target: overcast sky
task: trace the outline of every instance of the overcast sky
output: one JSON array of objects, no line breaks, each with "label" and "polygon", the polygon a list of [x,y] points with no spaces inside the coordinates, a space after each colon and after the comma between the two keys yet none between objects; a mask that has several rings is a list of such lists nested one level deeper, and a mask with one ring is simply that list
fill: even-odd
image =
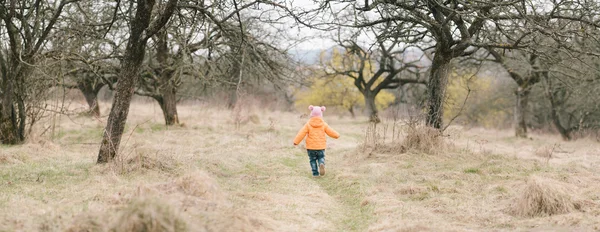
[{"label": "overcast sky", "polygon": [[[337,37],[337,31],[324,31],[312,29],[303,26],[299,26],[290,19],[287,23],[291,26],[286,30],[288,35],[295,39],[303,39],[307,40],[300,43],[295,46],[295,49],[300,50],[321,50],[330,48],[336,45],[332,38]],[[307,10],[318,8],[319,4],[312,0],[290,0],[286,2],[286,7],[293,9],[300,10],[299,8]],[[359,37],[358,43],[364,45],[369,44],[372,39],[365,35]],[[342,6],[347,6],[347,2],[342,4],[333,4],[329,6],[335,10],[341,10]],[[318,18],[317,20],[331,22],[331,15],[327,15],[325,10],[325,15]]]}]

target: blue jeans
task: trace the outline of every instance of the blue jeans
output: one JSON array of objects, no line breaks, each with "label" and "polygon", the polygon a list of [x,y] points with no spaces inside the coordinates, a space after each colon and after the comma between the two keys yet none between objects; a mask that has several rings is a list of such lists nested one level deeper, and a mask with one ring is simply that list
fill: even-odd
[{"label": "blue jeans", "polygon": [[319,176],[319,172],[317,162],[320,164],[325,164],[325,150],[313,150],[307,149],[308,154],[312,171],[313,176]]}]

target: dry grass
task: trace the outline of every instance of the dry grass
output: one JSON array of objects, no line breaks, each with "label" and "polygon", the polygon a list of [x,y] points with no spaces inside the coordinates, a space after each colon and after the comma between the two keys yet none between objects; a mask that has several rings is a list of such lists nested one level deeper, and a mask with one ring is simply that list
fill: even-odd
[{"label": "dry grass", "polygon": [[198,197],[214,202],[221,202],[225,200],[223,194],[219,189],[219,188],[216,182],[204,172],[200,171],[192,172],[181,177],[175,180],[175,185],[177,189],[185,194],[192,196]]},{"label": "dry grass", "polygon": [[545,145],[547,146],[543,146],[535,150],[535,156],[542,158],[546,160],[546,163],[550,163],[548,162],[553,158],[553,154],[556,148],[556,144],[555,144],[551,146]]},{"label": "dry grass", "polygon": [[568,189],[564,184],[544,178],[536,177],[531,177],[523,189],[521,195],[516,200],[512,210],[517,216],[528,217],[549,216],[569,213],[581,207],[575,203],[570,195]]},{"label": "dry grass", "polygon": [[444,141],[442,135],[440,131],[430,127],[421,126],[413,125],[408,125],[405,130],[406,135],[404,139],[401,143],[401,146],[408,150],[413,150],[421,152],[428,154],[436,154],[443,151],[445,147]]},{"label": "dry grass", "polygon": [[[401,126],[406,129],[400,139],[394,120],[377,125],[375,145],[366,151],[362,150],[368,128],[365,118],[351,119],[325,114],[325,121],[343,136],[338,140],[329,140],[326,155],[328,174],[322,178],[312,179],[306,150],[291,146],[292,137],[308,119],[299,113],[262,112],[256,123],[233,125],[231,110],[205,105],[178,105],[180,118],[185,127],[165,127],[158,105],[137,102],[132,107],[118,161],[110,165],[95,165],[99,139],[106,117],[95,120],[86,117],[62,118],[56,122],[56,130],[20,146],[2,147],[0,156],[0,231],[109,231],[121,218],[156,218],[154,224],[172,226],[178,218],[185,222],[187,231],[529,231],[535,228],[545,231],[559,230],[600,231],[600,169],[599,144],[589,140],[580,140],[570,143],[562,142],[558,136],[532,134],[533,140],[514,140],[512,131],[501,131],[450,127],[442,138],[424,128]],[[529,175],[553,180],[553,190],[542,193],[545,199],[557,198],[556,189],[565,192],[573,205],[569,212],[545,217],[519,216],[510,210],[518,198],[524,195]],[[547,164],[536,155],[536,149],[559,144]],[[135,210],[130,210],[138,199],[148,200]],[[50,122],[42,122],[40,129],[48,128]],[[104,112],[108,112],[106,104],[102,104]]]},{"label": "dry grass", "polygon": [[166,173],[172,173],[176,170],[179,165],[178,161],[171,156],[163,154],[162,155],[156,154],[149,154],[139,153],[131,157],[126,157],[123,159],[119,159],[119,156],[116,161],[112,163],[113,168],[114,168],[121,174],[129,173],[134,172],[142,172],[150,170],[153,170]]},{"label": "dry grass", "polygon": [[121,213],[118,220],[117,219],[109,231],[122,232],[172,232],[187,231],[187,224],[183,218],[167,204],[156,199],[136,199],[129,204]]},{"label": "dry grass", "polygon": [[102,215],[83,214],[76,217],[74,221],[71,226],[69,226],[66,230],[66,232],[103,232],[107,231],[107,229],[105,225],[105,222],[99,219],[104,215]]}]

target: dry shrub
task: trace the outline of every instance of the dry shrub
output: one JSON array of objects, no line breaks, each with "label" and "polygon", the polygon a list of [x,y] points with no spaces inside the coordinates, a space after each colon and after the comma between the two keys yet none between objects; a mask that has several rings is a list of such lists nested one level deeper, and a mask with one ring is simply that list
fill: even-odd
[{"label": "dry shrub", "polygon": [[192,196],[201,197],[211,201],[222,200],[223,196],[214,180],[210,177],[204,172],[200,171],[188,174],[179,178],[175,182],[175,186],[176,184],[178,190],[188,195]]},{"label": "dry shrub", "polygon": [[543,146],[537,149],[534,154],[538,157],[543,158],[547,161],[545,162],[549,162],[550,159],[553,158],[553,154],[555,150],[556,146],[557,145],[552,145],[554,146]]},{"label": "dry shrub", "polygon": [[22,163],[28,160],[29,159],[29,155],[25,153],[21,152],[14,151],[8,150],[0,150],[0,164],[11,164]]},{"label": "dry shrub", "polygon": [[122,174],[135,172],[140,171],[152,170],[169,173],[174,173],[177,168],[179,164],[176,159],[170,156],[166,155],[160,156],[157,154],[153,156],[143,153],[139,153],[132,157],[120,157],[121,161],[120,159],[115,160],[114,165],[118,171]]},{"label": "dry shrub", "polygon": [[386,137],[389,128],[388,124],[382,123],[381,124],[375,123],[370,123],[366,129],[364,139],[360,147],[360,151],[368,153],[368,157],[370,157],[374,154],[371,152],[382,153],[402,153],[407,150],[399,144],[394,142],[394,136],[390,137]]},{"label": "dry shrub", "polygon": [[76,217],[72,225],[68,228],[67,228],[66,232],[102,232],[106,231],[106,228],[104,227],[104,223],[99,220],[99,215],[92,215],[88,213]]},{"label": "dry shrub", "polygon": [[406,138],[402,141],[401,146],[408,150],[414,150],[426,153],[427,154],[436,154],[441,151],[444,147],[444,143],[442,135],[440,131],[434,128],[424,126],[410,125],[406,128]]},{"label": "dry shrub", "polygon": [[517,198],[513,207],[513,213],[518,216],[525,217],[550,216],[553,215],[568,213],[575,209],[579,209],[579,205],[573,201],[566,188],[563,184],[555,181],[538,177],[530,177],[520,197]]},{"label": "dry shrub", "polygon": [[133,201],[123,210],[110,231],[119,232],[164,232],[187,231],[187,225],[184,219],[166,203],[153,199],[142,199]]},{"label": "dry shrub", "polygon": [[7,154],[0,153],[0,164],[8,164],[9,160],[9,158]]},{"label": "dry shrub", "polygon": [[381,140],[382,136],[378,132],[377,127],[377,123],[370,123],[368,127],[366,128],[364,140],[362,146],[361,146],[363,151],[368,149],[371,148],[375,148],[379,147],[385,143]]}]

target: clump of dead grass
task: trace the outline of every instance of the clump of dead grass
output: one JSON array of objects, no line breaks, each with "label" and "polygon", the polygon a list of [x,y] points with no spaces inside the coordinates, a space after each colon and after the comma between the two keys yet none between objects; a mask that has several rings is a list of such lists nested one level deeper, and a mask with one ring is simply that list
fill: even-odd
[{"label": "clump of dead grass", "polygon": [[0,164],[9,164],[22,163],[28,160],[29,159],[29,155],[23,152],[15,150],[10,150],[6,149],[8,150],[0,150]]},{"label": "clump of dead grass", "polygon": [[219,190],[214,180],[208,176],[205,172],[198,171],[183,176],[179,178],[175,181],[175,185],[177,189],[187,195],[205,198],[205,199],[213,201],[222,200],[222,194]]},{"label": "clump of dead grass", "polygon": [[150,170],[167,173],[175,173],[180,163],[173,157],[168,155],[160,155],[157,153],[153,155],[144,153],[139,153],[132,156],[117,156],[117,159],[113,163],[112,167],[120,174],[124,174],[136,172],[142,172]]},{"label": "clump of dead grass", "polygon": [[560,183],[552,180],[534,176],[528,179],[527,183],[520,196],[516,199],[515,203],[512,207],[512,211],[516,216],[527,217],[549,216],[568,213],[580,208],[578,203],[575,202],[569,194],[566,187]]},{"label": "clump of dead grass", "polygon": [[405,131],[406,135],[404,139],[401,143],[401,147],[407,150],[413,150],[421,152],[428,154],[436,154],[443,150],[445,146],[442,135],[440,131],[434,128],[424,126],[414,125],[408,125]]},{"label": "clump of dead grass", "polygon": [[166,203],[153,199],[148,198],[146,199],[134,200],[124,209],[122,211],[118,219],[109,231],[122,232],[166,232],[187,231],[187,224],[183,218]]},{"label": "clump of dead grass", "polygon": [[[362,143],[359,147],[361,152],[367,152],[369,157],[372,155],[372,152],[383,153],[402,153],[407,150],[394,140],[395,138],[393,135],[391,138],[386,136],[388,133],[388,124],[384,123],[369,123],[365,131],[365,135],[363,139]],[[391,139],[391,142],[386,140]]]},{"label": "clump of dead grass", "polygon": [[9,158],[8,154],[6,154],[0,153],[0,164],[5,164],[9,163]]},{"label": "clump of dead grass", "polygon": [[548,164],[549,160],[553,158],[553,154],[556,148],[556,143],[555,145],[549,146],[543,146],[535,150],[535,156],[545,159]]},{"label": "clump of dead grass", "polygon": [[66,229],[66,232],[103,232],[107,231],[107,230],[104,225],[106,225],[99,219],[99,215],[92,215],[87,213],[77,216],[71,226]]}]

